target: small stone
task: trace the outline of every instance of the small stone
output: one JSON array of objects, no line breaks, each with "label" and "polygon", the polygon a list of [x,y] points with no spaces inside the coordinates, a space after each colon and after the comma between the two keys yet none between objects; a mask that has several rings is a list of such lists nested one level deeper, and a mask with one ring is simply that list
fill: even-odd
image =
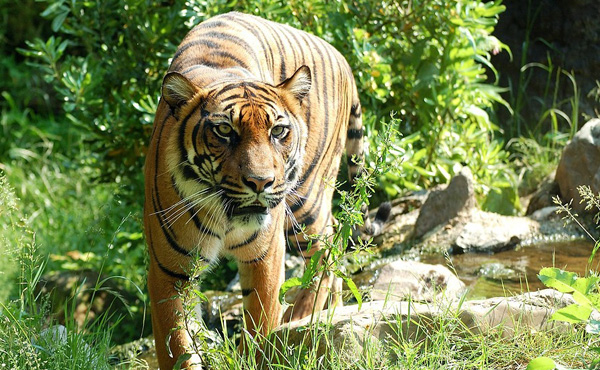
[{"label": "small stone", "polygon": [[485,253],[496,253],[502,251],[513,249],[522,241],[531,238],[539,229],[539,223],[528,218],[522,217],[504,216],[485,212],[481,212],[478,217],[465,224],[452,246],[452,250],[453,254],[459,254],[468,252]]},{"label": "small stone", "polygon": [[387,299],[397,301],[410,298],[415,301],[435,302],[444,299],[456,300],[461,296],[465,289],[465,284],[456,277],[447,267],[440,265],[431,265],[413,261],[405,261],[399,260],[386,265],[381,268],[375,281],[370,295],[372,300],[383,300]]},{"label": "small stone", "polygon": [[477,274],[487,279],[498,280],[518,280],[519,276],[518,272],[502,263],[498,262],[490,262],[482,265]]},{"label": "small stone", "polygon": [[468,167],[464,167],[450,182],[448,186],[442,190],[432,190],[427,198],[420,211],[414,230],[414,238],[420,238],[430,231],[438,226],[443,225],[460,214],[462,212],[466,212],[475,207],[476,203],[474,192],[472,173]]}]

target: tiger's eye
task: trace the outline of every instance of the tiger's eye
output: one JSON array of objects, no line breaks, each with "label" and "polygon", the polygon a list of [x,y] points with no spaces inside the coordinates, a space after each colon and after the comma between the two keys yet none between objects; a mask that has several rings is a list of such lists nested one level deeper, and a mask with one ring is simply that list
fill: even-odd
[{"label": "tiger's eye", "polygon": [[284,137],[288,130],[287,127],[280,125],[278,126],[274,126],[271,130],[271,135],[276,138],[279,138]]},{"label": "tiger's eye", "polygon": [[218,125],[213,128],[214,132],[219,136],[224,137],[222,138],[227,138],[231,135],[232,131],[232,127],[226,124],[220,124],[222,125]]}]

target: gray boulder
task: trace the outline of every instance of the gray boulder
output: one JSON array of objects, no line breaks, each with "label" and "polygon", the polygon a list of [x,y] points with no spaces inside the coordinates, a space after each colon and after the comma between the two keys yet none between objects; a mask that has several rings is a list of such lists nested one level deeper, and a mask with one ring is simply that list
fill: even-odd
[{"label": "gray boulder", "polygon": [[414,238],[420,238],[438,226],[447,224],[452,219],[456,217],[461,213],[467,212],[476,206],[472,174],[469,168],[465,167],[454,177],[446,188],[441,190],[432,190],[426,200],[421,209],[414,228]]},{"label": "gray boulder", "polygon": [[536,233],[539,228],[539,224],[535,221],[521,217],[505,216],[480,211],[477,215],[473,215],[474,217],[462,227],[452,247],[453,253],[463,253],[467,252],[486,253],[494,253],[515,248],[519,243],[530,238]]},{"label": "gray boulder", "polygon": [[527,293],[511,297],[497,297],[481,300],[467,301],[461,307],[464,319],[468,317],[474,327],[481,332],[487,332],[491,330],[501,331],[502,336],[511,337],[517,330],[525,328],[531,331],[543,331],[559,329],[565,330],[569,327],[565,323],[549,320],[555,311],[568,305],[574,303],[572,296],[552,289],[546,289],[535,292]]},{"label": "gray boulder", "polygon": [[557,169],[555,177],[559,187],[561,196],[566,202],[573,200],[572,207],[577,212],[583,212],[586,206],[580,203],[581,199],[577,187],[584,185],[590,186],[593,193],[597,195],[600,191],[600,119],[592,119],[585,124],[575,135],[572,140],[568,143],[563,152]]},{"label": "gray boulder", "polygon": [[[364,303],[359,311],[357,305],[339,307],[334,310],[317,312],[315,318],[308,317],[301,320],[283,325],[276,330],[277,334],[287,346],[303,344],[310,346],[312,340],[324,334],[328,335],[328,340],[319,340],[318,352],[322,354],[334,347],[342,357],[352,358],[358,353],[363,353],[363,346],[381,346],[389,339],[397,340],[398,335],[413,341],[427,340],[428,332],[438,327],[435,323],[439,321],[460,319],[463,325],[452,325],[454,332],[447,335],[473,335],[471,333],[499,333],[505,337],[510,337],[520,330],[533,331],[558,330],[568,330],[569,326],[564,323],[549,320],[554,311],[573,302],[571,296],[549,289],[507,298],[495,298],[479,301],[464,302],[460,307],[437,303],[419,303],[412,301],[375,301]],[[322,324],[312,326],[313,322]],[[325,328],[326,332],[321,332]]]},{"label": "gray boulder", "polygon": [[377,277],[370,292],[370,296],[372,300],[392,300],[397,301],[410,298],[414,301],[423,301],[427,302],[440,301],[444,299],[455,300],[459,299],[465,290],[465,284],[456,277],[447,267],[440,265],[432,265],[414,261],[407,261],[399,260],[386,265],[379,269]]}]

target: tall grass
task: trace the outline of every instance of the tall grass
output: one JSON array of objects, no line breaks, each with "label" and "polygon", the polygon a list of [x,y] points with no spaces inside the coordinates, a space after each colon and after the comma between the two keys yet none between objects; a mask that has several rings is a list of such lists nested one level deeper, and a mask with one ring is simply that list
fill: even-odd
[{"label": "tall grass", "polygon": [[[221,338],[205,332],[209,340],[199,344],[202,348],[202,364],[206,369],[220,370],[233,369],[304,370],[431,369],[523,369],[530,360],[541,355],[551,356],[566,366],[578,367],[584,362],[591,362],[596,354],[588,348],[600,345],[600,338],[590,336],[582,330],[559,330],[534,331],[516,319],[506,328],[502,326],[482,331],[475,329],[464,321],[459,307],[448,307],[431,316],[421,316],[413,311],[402,315],[389,315],[380,319],[386,329],[376,333],[373,326],[343,334],[340,328],[330,324],[335,311],[331,310],[322,314],[320,319],[311,324],[291,330],[285,328],[267,337],[247,338],[247,349],[244,355],[239,354],[237,347],[239,336]],[[348,327],[353,331],[352,317],[348,317]],[[444,307],[434,302],[431,307]]]},{"label": "tall grass", "polygon": [[[69,309],[65,326],[56,326],[54,321],[49,316],[50,310],[48,297],[41,295],[36,288],[46,267],[45,260],[39,252],[35,239],[35,235],[28,225],[18,206],[19,202],[2,173],[0,173],[0,218],[3,222],[3,229],[0,235],[0,245],[4,258],[3,268],[10,265],[16,266],[18,273],[9,277],[18,283],[14,298],[0,302],[0,363],[3,368],[12,369],[54,370],[63,369],[109,369],[107,355],[109,350],[112,328],[108,326],[108,316],[102,314],[93,322],[86,322],[83,328],[79,327],[72,318],[73,309]],[[93,324],[94,330],[89,331],[86,327]]]}]

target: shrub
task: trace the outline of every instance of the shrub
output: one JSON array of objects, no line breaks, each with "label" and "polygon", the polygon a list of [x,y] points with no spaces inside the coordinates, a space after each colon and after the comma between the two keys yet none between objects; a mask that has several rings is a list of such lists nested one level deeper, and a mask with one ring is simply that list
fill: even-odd
[{"label": "shrub", "polygon": [[64,124],[79,127],[90,152],[85,161],[101,168],[101,179],[132,184],[132,194],[137,194],[141,185],[140,173],[144,151],[149,138],[161,80],[178,43],[191,26],[215,14],[233,10],[245,11],[307,30],[328,40],[347,57],[355,73],[369,129],[377,131],[381,119],[396,111],[398,129],[411,138],[406,144],[412,147],[402,152],[406,165],[401,176],[394,174],[382,179],[391,195],[408,188],[420,188],[447,181],[456,171],[455,162],[470,166],[481,184],[480,193],[485,194],[489,188],[501,189],[513,185],[513,177],[502,175],[508,169],[496,170],[506,160],[501,142],[495,140],[497,129],[490,115],[494,102],[506,104],[499,96],[499,89],[486,81],[486,69],[495,72],[489,61],[489,54],[505,48],[491,33],[503,8],[500,3],[471,0],[368,1],[334,2],[315,0],[308,2],[248,1],[226,2],[195,1],[147,2],[135,0],[113,0],[106,2],[79,2],[53,0],[41,15],[49,19],[56,34],[46,40],[35,39],[24,53],[32,59],[59,96],[64,114]]}]

